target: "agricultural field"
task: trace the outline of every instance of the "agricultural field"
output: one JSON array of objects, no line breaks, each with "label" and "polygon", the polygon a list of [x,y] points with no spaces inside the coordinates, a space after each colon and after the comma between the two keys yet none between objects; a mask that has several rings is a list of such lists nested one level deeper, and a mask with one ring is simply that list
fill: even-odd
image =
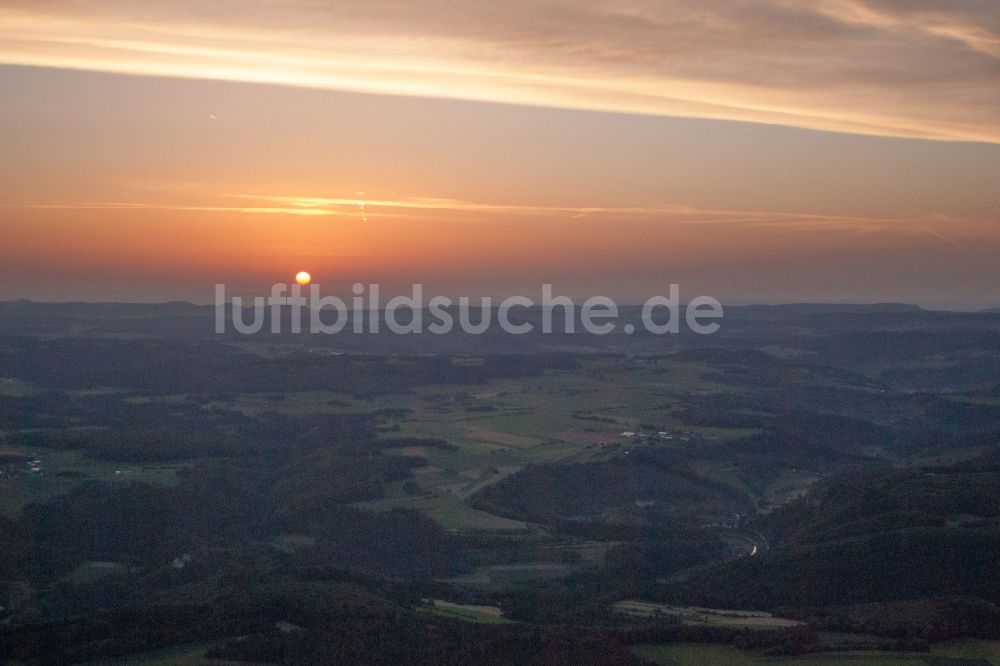
[{"label": "agricultural field", "polygon": [[509,622],[503,616],[501,609],[494,606],[459,604],[438,599],[430,600],[429,612],[446,617],[472,622],[492,624]]},{"label": "agricultural field", "polygon": [[715,609],[687,606],[674,606],[634,600],[624,600],[614,604],[613,609],[617,612],[637,617],[652,618],[665,616],[678,618],[685,624],[692,625],[721,626],[759,630],[795,627],[803,624],[799,621],[776,617],[768,612]]},{"label": "agricultural field", "polygon": [[645,645],[636,647],[635,652],[641,657],[661,666],[700,666],[704,664],[723,664],[735,666],[944,666],[970,664],[1000,664],[1000,644],[993,641],[963,641],[935,646],[929,653],[873,652],[874,651],[824,653],[794,657],[767,657],[730,647],[699,644]]}]

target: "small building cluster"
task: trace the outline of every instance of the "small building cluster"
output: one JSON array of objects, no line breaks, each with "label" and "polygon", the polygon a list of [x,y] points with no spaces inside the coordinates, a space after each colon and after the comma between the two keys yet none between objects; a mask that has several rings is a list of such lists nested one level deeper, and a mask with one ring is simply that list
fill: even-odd
[{"label": "small building cluster", "polygon": [[668,430],[659,431],[654,434],[650,433],[630,431],[624,431],[620,433],[619,437],[635,440],[639,442],[646,443],[656,441],[672,441],[676,440],[685,442],[690,441],[691,438],[689,434],[682,432],[676,432]]},{"label": "small building cluster", "polygon": [[0,458],[0,478],[17,478],[25,474],[38,474],[42,473],[42,460],[36,458],[32,459],[22,456],[4,456]]}]

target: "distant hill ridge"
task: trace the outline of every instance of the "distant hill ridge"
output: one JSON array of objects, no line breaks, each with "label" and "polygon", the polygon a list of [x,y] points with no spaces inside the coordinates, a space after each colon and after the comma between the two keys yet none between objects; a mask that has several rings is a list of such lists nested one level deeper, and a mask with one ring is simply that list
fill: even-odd
[{"label": "distant hill ridge", "polygon": [[[203,311],[215,305],[197,304],[182,300],[146,303],[134,302],[38,301],[22,299],[8,301],[0,301],[0,309],[9,309],[70,312],[84,310],[103,313],[132,311],[145,312],[160,310],[175,312],[184,310]],[[848,303],[803,303],[724,305],[726,311],[797,315],[848,313],[907,313],[934,312],[917,305],[891,302],[889,303],[858,304]],[[633,303],[622,303],[619,308],[626,310],[641,308],[641,304]],[[1000,308],[978,311],[984,313],[1000,313]],[[472,299],[475,304],[478,299]],[[494,299],[495,305],[499,301]]]}]

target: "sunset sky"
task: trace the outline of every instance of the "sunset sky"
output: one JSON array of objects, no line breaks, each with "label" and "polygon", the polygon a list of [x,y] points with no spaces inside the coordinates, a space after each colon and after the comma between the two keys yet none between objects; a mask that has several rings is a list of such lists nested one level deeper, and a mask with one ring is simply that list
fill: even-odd
[{"label": "sunset sky", "polygon": [[832,0],[539,2],[347,0],[343,1],[0,0],[0,299],[210,302],[217,281],[252,294],[305,268],[327,292],[347,292],[352,282],[380,282],[388,294],[417,281],[448,295],[535,295],[544,281],[571,296],[601,294],[636,302],[679,282],[684,296],[710,294],[725,302],[828,301],[903,301],[941,307],[1000,307],[1000,3],[993,0]]}]

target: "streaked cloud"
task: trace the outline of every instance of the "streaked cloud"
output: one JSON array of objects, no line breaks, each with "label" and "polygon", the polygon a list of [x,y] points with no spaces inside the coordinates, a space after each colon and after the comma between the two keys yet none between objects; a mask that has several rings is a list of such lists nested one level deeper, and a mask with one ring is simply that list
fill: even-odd
[{"label": "streaked cloud", "polygon": [[[857,216],[785,212],[711,209],[677,205],[654,205],[627,207],[549,206],[497,204],[449,198],[415,197],[395,199],[247,194],[219,195],[219,204],[189,205],[155,201],[137,202],[78,202],[0,205],[1,209],[87,211],[178,212],[287,216],[332,217],[347,222],[409,221],[464,222],[509,221],[521,223],[532,220],[567,221],[591,221],[602,225],[616,221],[638,224],[659,223],[671,225],[714,225],[724,229],[756,229],[798,233],[881,234],[915,236],[931,236],[961,248],[955,238],[995,238],[995,221],[939,214],[903,217]],[[249,205],[230,205],[230,200],[245,200]]]},{"label": "streaked cloud", "polygon": [[731,0],[709,3],[696,0],[618,0],[602,3],[532,0],[507,5],[481,0],[458,4],[442,0],[414,4],[392,0],[348,0],[332,3],[309,0],[218,0],[210,3],[176,0],[110,0],[97,6],[66,0],[9,0],[0,7],[0,62],[128,73],[261,82],[352,91],[452,98],[545,106],[740,120],[855,133],[1000,143],[1000,4],[991,0],[912,1],[874,0]]},{"label": "streaked cloud", "polygon": [[83,202],[81,203],[32,204],[17,204],[0,206],[5,209],[103,211],[162,211],[222,213],[272,214],[279,215],[324,216],[339,214],[327,208],[294,207],[226,206],[204,206],[151,203],[99,202]]}]

